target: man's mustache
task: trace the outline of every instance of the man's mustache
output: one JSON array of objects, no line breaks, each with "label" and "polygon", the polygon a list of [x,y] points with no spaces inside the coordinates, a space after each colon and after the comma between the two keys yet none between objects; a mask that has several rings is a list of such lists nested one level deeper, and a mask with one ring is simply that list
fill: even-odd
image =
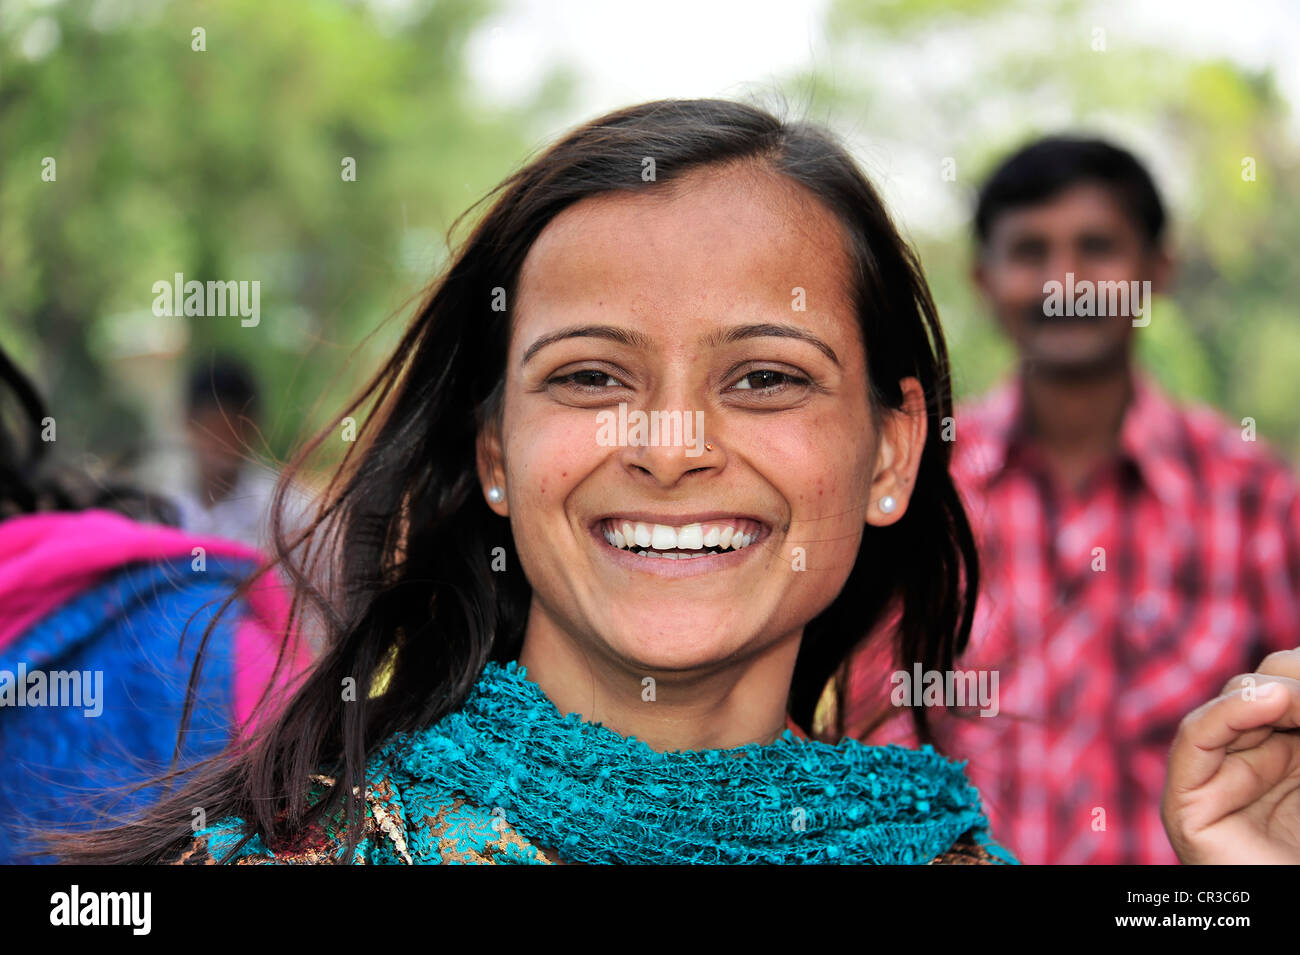
[{"label": "man's mustache", "polygon": [[1095,324],[1104,316],[1092,315],[1048,315],[1048,296],[1044,295],[1038,302],[1029,304],[1019,311],[1018,318],[1023,322],[1030,325],[1079,324]]}]

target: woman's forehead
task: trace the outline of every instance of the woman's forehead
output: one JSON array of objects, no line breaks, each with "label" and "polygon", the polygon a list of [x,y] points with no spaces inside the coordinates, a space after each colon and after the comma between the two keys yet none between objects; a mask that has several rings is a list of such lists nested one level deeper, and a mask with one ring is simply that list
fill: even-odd
[{"label": "woman's forehead", "polygon": [[845,233],[834,214],[804,189],[778,175],[739,168],[705,168],[674,181],[670,189],[600,194],[565,209],[541,233],[526,257],[518,287],[520,315],[557,307],[700,307],[724,308],[731,304],[777,304],[793,312],[795,299],[814,297],[825,308],[833,297],[839,306],[849,305],[849,269]]}]

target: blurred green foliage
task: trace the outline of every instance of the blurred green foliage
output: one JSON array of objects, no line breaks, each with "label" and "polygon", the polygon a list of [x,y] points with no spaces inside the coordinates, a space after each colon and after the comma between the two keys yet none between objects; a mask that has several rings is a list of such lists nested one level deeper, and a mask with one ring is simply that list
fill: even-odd
[{"label": "blurred green foliage", "polygon": [[[453,221],[545,139],[567,94],[563,80],[543,82],[535,100],[509,110],[480,103],[465,63],[467,40],[493,11],[479,0],[412,3],[400,19],[362,3],[225,0],[219,4],[146,0],[53,4],[3,0],[0,28],[0,341],[39,382],[60,425],[59,442],[104,452],[148,446],[146,411],[114,381],[111,367],[119,356],[182,345],[176,364],[219,348],[251,361],[265,390],[267,452],[283,458],[301,432],[335,414],[386,353],[410,311],[401,307],[427,284],[446,255],[446,234]],[[180,272],[188,279],[261,281],[260,324],[244,328],[237,317],[155,317],[152,284]],[[356,159],[356,182],[342,179],[343,157]],[[57,179],[42,181],[43,158],[54,158]],[[204,52],[193,49],[197,27],[204,29]]]},{"label": "blurred green foliage", "polygon": [[[416,296],[446,259],[446,233],[454,219],[574,117],[568,72],[551,73],[530,101],[510,107],[482,103],[468,70],[469,41],[496,10],[480,0],[414,0],[405,6],[341,0],[101,1],[89,3],[0,0],[0,342],[37,378],[60,422],[60,441],[106,453],[148,447],[150,416],[139,395],[174,401],[174,384],[122,388],[133,353],[173,349],[177,362],[216,349],[237,352],[255,365],[265,392],[267,452],[282,458],[300,436],[338,411],[391,347]],[[808,114],[842,127],[876,181],[912,177],[959,212],[937,229],[904,224],[918,246],[950,336],[959,396],[980,392],[1010,372],[1012,356],[971,289],[968,215],[980,176],[1010,149],[1032,136],[1065,128],[1110,134],[1153,162],[1171,208],[1179,269],[1177,283],[1139,339],[1143,361],[1174,393],[1218,405],[1230,419],[1256,417],[1261,435],[1300,459],[1300,326],[1294,311],[1300,288],[1292,251],[1300,246],[1300,152],[1286,125],[1288,107],[1270,79],[1227,62],[1203,62],[1107,23],[1103,6],[1071,0],[834,0],[828,19],[829,56],[787,85],[816,106]],[[261,323],[245,329],[236,318],[152,316],[153,284],[179,272],[188,279],[261,281]],[[357,181],[342,181],[343,157],[356,158]],[[57,161],[57,180],[41,179],[46,156]],[[1242,180],[1243,157],[1255,160],[1256,181]],[[940,177],[946,157],[956,159],[956,181]],[[925,170],[887,164],[896,151]],[[206,51],[192,49],[194,28],[204,28]]]}]

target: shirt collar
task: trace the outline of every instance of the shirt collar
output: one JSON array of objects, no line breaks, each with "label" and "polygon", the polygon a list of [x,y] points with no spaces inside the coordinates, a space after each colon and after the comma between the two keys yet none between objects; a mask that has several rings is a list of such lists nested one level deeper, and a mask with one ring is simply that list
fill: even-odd
[{"label": "shirt collar", "polygon": [[[1133,393],[1124,414],[1119,438],[1120,456],[1132,465],[1140,478],[1164,502],[1171,505],[1185,503],[1193,492],[1185,451],[1186,444],[1182,419],[1176,406],[1152,379],[1136,369],[1133,374]],[[992,484],[1015,466],[1026,439],[1021,413],[1023,398],[1021,379],[1017,377],[994,391],[983,404],[984,420],[981,430],[982,447],[977,461],[971,467],[971,477],[982,485]]]}]

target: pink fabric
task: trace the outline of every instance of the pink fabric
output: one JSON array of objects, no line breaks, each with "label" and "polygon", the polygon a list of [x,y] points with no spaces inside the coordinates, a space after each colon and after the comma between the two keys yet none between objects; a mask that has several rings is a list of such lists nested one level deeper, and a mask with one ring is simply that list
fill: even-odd
[{"label": "pink fabric", "polygon": [[[92,586],[106,573],[132,562],[165,560],[191,556],[195,547],[202,547],[208,555],[267,563],[264,554],[243,544],[217,537],[195,535],[163,525],[141,523],[108,511],[92,510],[69,513],[49,513],[11,518],[0,523],[0,650],[6,647],[31,626],[77,594]],[[267,684],[286,629],[290,603],[282,585],[269,574],[259,579],[246,596],[248,611],[236,628],[234,705],[236,721],[244,726]],[[281,691],[310,663],[310,653],[295,640],[293,653],[277,684]]]}]

